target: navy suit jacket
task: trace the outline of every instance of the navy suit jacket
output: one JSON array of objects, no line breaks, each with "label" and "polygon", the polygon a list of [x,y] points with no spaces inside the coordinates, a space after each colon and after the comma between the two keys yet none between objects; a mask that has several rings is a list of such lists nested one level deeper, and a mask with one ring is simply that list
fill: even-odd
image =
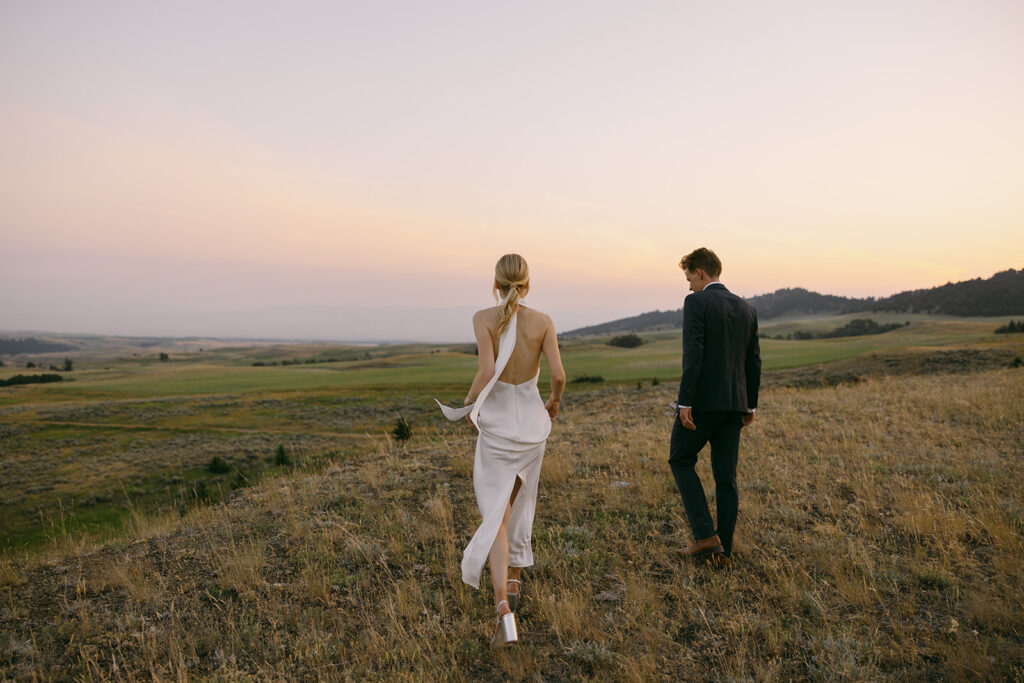
[{"label": "navy suit jacket", "polygon": [[751,305],[719,284],[713,284],[685,297],[683,314],[683,370],[678,397],[679,406],[690,406],[695,411],[733,411],[746,412],[757,407],[761,365],[758,340],[756,311]]}]

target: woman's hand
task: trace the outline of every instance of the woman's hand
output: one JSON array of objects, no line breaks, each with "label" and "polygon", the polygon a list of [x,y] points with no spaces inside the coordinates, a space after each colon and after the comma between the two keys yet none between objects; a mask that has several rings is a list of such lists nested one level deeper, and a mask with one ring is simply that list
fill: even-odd
[{"label": "woman's hand", "polygon": [[556,419],[558,415],[559,411],[559,402],[554,400],[553,398],[549,398],[545,404],[545,408],[548,412],[549,416],[552,421]]}]

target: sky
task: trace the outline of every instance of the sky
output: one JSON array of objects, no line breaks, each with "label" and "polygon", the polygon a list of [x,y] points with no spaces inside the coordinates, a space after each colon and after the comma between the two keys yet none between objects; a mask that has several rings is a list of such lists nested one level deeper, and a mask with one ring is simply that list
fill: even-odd
[{"label": "sky", "polygon": [[503,252],[520,252],[531,265],[530,305],[550,313],[562,330],[651,310],[679,308],[687,290],[677,261],[697,246],[713,248],[724,261],[723,283],[745,297],[794,286],[844,296],[880,296],[1024,267],[1024,8],[1018,0],[690,2],[517,1],[359,2],[72,2],[5,0],[0,6],[0,330],[153,335],[270,336],[284,338],[470,340],[470,312],[492,304],[493,264]]}]

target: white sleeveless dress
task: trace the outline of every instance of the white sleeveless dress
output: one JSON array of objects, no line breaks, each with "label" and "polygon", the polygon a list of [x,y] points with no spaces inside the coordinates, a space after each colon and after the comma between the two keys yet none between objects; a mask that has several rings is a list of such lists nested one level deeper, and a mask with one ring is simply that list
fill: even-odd
[{"label": "white sleeveless dress", "polygon": [[464,582],[478,589],[482,570],[497,534],[517,476],[523,482],[511,509],[508,527],[509,565],[515,567],[527,567],[533,564],[531,537],[539,478],[546,440],[551,428],[551,420],[537,387],[539,372],[531,380],[517,385],[498,380],[510,357],[517,340],[517,312],[500,338],[493,377],[480,393],[475,403],[460,409],[450,408],[435,400],[449,420],[459,420],[469,414],[479,432],[476,445],[473,478],[477,503],[483,520],[465,549],[461,565]]}]

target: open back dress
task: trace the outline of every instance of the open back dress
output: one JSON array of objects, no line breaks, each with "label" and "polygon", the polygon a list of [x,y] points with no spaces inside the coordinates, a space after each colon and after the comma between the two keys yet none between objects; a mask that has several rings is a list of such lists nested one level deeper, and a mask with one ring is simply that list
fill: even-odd
[{"label": "open back dress", "polygon": [[464,582],[478,589],[483,567],[498,532],[517,477],[523,481],[512,507],[508,527],[509,565],[513,567],[527,567],[533,564],[531,537],[539,478],[546,440],[551,428],[551,420],[538,389],[539,372],[530,380],[516,385],[498,380],[508,362],[517,341],[518,310],[499,340],[494,376],[480,393],[475,403],[460,409],[451,408],[436,401],[449,420],[459,420],[469,414],[478,431],[473,472],[474,490],[482,521],[464,551],[461,567]]}]

